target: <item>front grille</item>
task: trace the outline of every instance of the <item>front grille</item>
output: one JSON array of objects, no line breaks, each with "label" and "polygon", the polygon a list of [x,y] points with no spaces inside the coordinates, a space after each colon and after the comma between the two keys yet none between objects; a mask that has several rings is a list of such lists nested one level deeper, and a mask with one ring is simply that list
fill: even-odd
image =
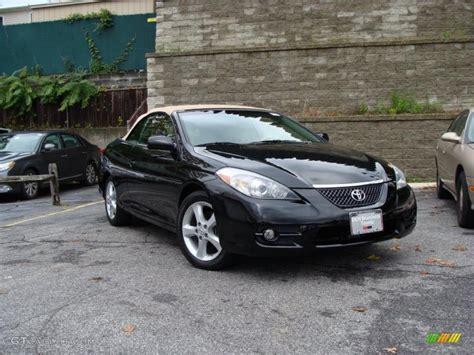
[{"label": "front grille", "polygon": [[[335,205],[342,208],[355,208],[373,205],[377,203],[381,199],[383,183],[378,184],[345,187],[317,188],[317,191],[328,200]],[[352,194],[354,190],[359,190],[365,195],[365,199],[359,201],[353,198]]]}]

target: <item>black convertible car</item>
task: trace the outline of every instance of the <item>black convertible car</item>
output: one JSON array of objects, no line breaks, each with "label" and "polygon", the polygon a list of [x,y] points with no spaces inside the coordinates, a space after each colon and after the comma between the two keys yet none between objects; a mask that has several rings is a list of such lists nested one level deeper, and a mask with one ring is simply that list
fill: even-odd
[{"label": "black convertible car", "polygon": [[257,255],[272,255],[291,252],[312,251],[318,248],[353,245],[376,242],[408,235],[415,228],[417,212],[415,196],[399,169],[383,160],[355,151],[341,148],[329,143],[326,135],[313,133],[295,121],[271,110],[232,106],[182,106],[156,109],[142,116],[126,136],[111,143],[104,153],[99,175],[99,185],[104,195],[107,216],[111,224],[116,226],[125,224],[134,216],[176,232],[184,255],[196,267],[207,269],[220,269],[231,261],[234,254]]},{"label": "black convertible car", "polygon": [[[13,132],[0,135],[0,176],[10,176],[29,175],[48,174],[48,164],[57,163],[59,182],[80,181],[89,186],[96,183],[98,165],[100,158],[100,152],[99,148],[78,135],[59,131]],[[38,183],[13,184],[0,182],[0,194],[12,193],[19,194],[25,199],[32,199],[38,196],[40,187]]]}]

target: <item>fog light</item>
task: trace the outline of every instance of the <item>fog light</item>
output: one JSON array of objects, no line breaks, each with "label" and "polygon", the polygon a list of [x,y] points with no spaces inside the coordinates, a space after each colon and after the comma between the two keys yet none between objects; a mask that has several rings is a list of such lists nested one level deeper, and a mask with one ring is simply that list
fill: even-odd
[{"label": "fog light", "polygon": [[6,185],[0,185],[0,193],[7,193],[11,191],[13,189],[10,186]]},{"label": "fog light", "polygon": [[469,188],[470,191],[473,192],[474,192],[474,185],[470,185]]},{"label": "fog light", "polygon": [[278,239],[278,238],[274,230],[270,229],[266,229],[263,234],[263,236],[267,241],[272,242]]}]

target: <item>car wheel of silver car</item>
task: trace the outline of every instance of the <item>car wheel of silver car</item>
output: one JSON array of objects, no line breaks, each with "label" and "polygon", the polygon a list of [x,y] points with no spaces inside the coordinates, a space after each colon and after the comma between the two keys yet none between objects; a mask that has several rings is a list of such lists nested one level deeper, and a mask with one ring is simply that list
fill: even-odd
[{"label": "car wheel of silver car", "polygon": [[121,208],[118,203],[117,192],[115,184],[113,180],[109,178],[106,183],[105,192],[104,194],[106,214],[109,221],[111,225],[116,226],[123,226],[129,224],[130,220],[130,215]]},{"label": "car wheel of silver car", "polygon": [[[21,188],[21,192],[22,198],[28,200],[35,199],[38,195],[39,194],[40,186],[38,182],[31,182],[29,183],[23,183]],[[30,170],[25,171],[24,175],[26,175],[31,176],[36,174],[37,173],[33,170],[29,169]]]},{"label": "car wheel of silver car", "polygon": [[445,189],[439,175],[439,172],[437,164],[436,165],[436,181],[437,197],[440,199],[447,199],[452,198],[451,194]]},{"label": "car wheel of silver car", "polygon": [[459,226],[466,228],[470,228],[474,227],[474,212],[471,208],[472,205],[469,196],[468,190],[467,183],[464,172],[461,172],[458,177],[456,186],[457,188],[457,217]]},{"label": "car wheel of silver car", "polygon": [[97,169],[95,163],[91,161],[87,165],[84,173],[84,177],[83,184],[87,186],[91,186],[96,184],[97,178]]},{"label": "car wheel of silver car", "polygon": [[184,200],[180,208],[178,233],[180,245],[184,255],[191,264],[199,268],[210,270],[219,270],[229,265],[233,258],[231,254],[227,253],[222,246],[217,230],[217,223],[213,208],[206,193],[199,191],[191,194]]}]

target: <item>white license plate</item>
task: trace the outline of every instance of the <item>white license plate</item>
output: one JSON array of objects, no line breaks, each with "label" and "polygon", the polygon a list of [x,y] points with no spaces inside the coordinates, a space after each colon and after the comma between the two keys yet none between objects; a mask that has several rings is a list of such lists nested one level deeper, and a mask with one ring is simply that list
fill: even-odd
[{"label": "white license plate", "polygon": [[382,210],[371,210],[373,211],[355,212],[350,212],[350,220],[351,234],[355,236],[383,231],[383,219]]}]

